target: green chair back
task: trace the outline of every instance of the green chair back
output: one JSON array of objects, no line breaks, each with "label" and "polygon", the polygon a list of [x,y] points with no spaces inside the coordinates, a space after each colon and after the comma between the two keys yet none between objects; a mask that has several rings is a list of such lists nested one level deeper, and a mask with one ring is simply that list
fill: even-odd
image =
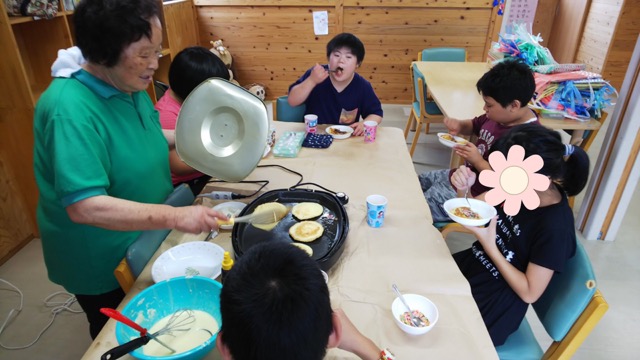
[{"label": "green chair back", "polygon": [[290,122],[304,122],[304,118],[306,107],[304,104],[299,105],[294,107],[288,104],[288,96],[284,95],[277,98],[276,103],[276,116],[275,120],[279,121]]}]

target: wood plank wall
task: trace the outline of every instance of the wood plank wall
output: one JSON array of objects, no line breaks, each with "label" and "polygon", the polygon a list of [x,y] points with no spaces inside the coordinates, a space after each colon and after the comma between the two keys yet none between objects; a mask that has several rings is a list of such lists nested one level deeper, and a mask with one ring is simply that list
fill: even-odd
[{"label": "wood plank wall", "polygon": [[602,72],[603,78],[608,80],[617,89],[621,88],[636,42],[640,33],[640,0],[625,0],[620,11],[613,36]]},{"label": "wood plank wall", "polygon": [[576,62],[586,64],[588,70],[598,73],[602,73],[610,44],[615,29],[615,25],[622,5],[623,0],[592,0],[577,54],[576,55]]},{"label": "wood plank wall", "polygon": [[[195,0],[201,46],[210,47],[209,41],[221,39],[233,55],[234,77],[243,85],[256,82],[266,86],[268,100],[287,94],[288,86],[315,63],[326,63],[326,43],[335,35],[341,32],[352,32],[365,43],[366,55],[359,73],[371,82],[383,103],[409,103],[411,99],[411,82],[409,72],[409,65],[423,48],[434,47],[465,47],[468,54],[468,61],[484,61],[494,30],[497,16],[491,0],[358,0],[317,0],[299,1],[277,0]],[[329,36],[314,36],[312,11],[327,11],[329,20]]]}]

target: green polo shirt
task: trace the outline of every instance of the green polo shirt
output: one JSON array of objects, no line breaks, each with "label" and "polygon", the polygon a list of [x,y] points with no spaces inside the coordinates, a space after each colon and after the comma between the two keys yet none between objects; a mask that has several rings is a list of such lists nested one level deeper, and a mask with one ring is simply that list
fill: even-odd
[{"label": "green polo shirt", "polygon": [[42,95],[35,108],[34,125],[34,171],[39,190],[37,218],[42,240],[45,261],[50,279],[74,294],[95,295],[114,290],[119,286],[113,274],[115,268],[124,256],[127,248],[141,232],[113,231],[72,222],[66,211],[67,206],[93,196],[104,195],[145,203],[163,203],[172,190],[168,156],[168,147],[160,126],[157,112],[145,90],[127,95],[83,70],[79,70],[69,78],[56,78]]}]

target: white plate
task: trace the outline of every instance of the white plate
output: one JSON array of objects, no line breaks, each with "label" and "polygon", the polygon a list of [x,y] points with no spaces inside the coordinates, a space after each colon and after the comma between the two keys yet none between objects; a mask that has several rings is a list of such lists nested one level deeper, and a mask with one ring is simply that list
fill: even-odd
[{"label": "white plate", "polygon": [[[439,133],[437,134],[439,142],[446,146],[452,148],[456,145],[464,145],[465,143],[469,141],[459,136],[454,136],[450,134],[446,133]],[[457,141],[451,141],[443,138],[444,135],[449,135],[455,137],[453,138]],[[461,143],[455,142],[459,141],[463,143]]]},{"label": "white plate", "polygon": [[[326,133],[331,135],[335,139],[345,139],[351,137],[352,134],[354,130],[351,127],[342,125],[334,125],[326,128]],[[334,129],[343,132],[347,132],[344,134],[334,134],[330,131]]]},{"label": "white plate", "polygon": [[268,134],[269,122],[266,106],[261,100],[243,88],[219,78],[210,78],[194,89],[183,103],[177,121],[175,134],[176,150],[181,159],[188,165],[201,172],[225,181],[236,182],[242,180],[253,171],[262,157],[265,149],[265,140]]},{"label": "white plate", "polygon": [[[214,210],[224,213],[228,217],[236,217],[242,210],[246,205],[245,203],[233,201],[228,201],[230,202],[225,202],[217,205],[213,207],[213,211]],[[227,230],[232,229],[234,225],[220,225],[220,229]]]},{"label": "white plate", "polygon": [[454,210],[459,207],[469,207],[469,205],[464,198],[455,198],[446,201],[443,205],[444,209],[452,220],[463,225],[474,226],[482,226],[489,222],[497,213],[494,207],[483,201],[475,199],[468,199],[471,205],[471,209],[479,215],[482,219],[470,219],[459,217],[453,214]]},{"label": "white plate", "polygon": [[181,276],[202,276],[214,279],[220,275],[221,271],[221,265],[224,254],[224,249],[218,245],[210,242],[196,241],[178,245],[167,250],[160,255],[153,264],[152,269],[152,277],[155,283],[165,280]]}]

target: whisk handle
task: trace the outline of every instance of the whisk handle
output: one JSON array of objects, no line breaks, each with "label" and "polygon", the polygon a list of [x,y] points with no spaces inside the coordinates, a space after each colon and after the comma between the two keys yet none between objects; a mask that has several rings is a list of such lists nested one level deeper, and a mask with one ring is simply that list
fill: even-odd
[{"label": "whisk handle", "polygon": [[120,312],[114,309],[108,308],[101,308],[100,310],[103,314],[132,328],[140,332],[140,335],[144,336],[147,334],[147,330],[124,315]]},{"label": "whisk handle", "polygon": [[112,360],[117,359],[129,353],[134,350],[143,346],[147,344],[151,339],[150,337],[145,335],[141,337],[137,338],[119,346],[113,348],[104,353],[101,357],[101,360]]}]

